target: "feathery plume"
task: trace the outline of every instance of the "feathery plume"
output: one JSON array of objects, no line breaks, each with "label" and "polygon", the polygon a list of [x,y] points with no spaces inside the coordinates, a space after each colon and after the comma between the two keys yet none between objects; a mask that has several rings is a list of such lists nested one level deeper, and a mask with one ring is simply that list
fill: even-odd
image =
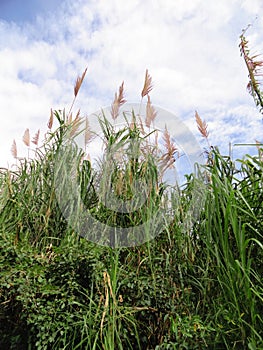
[{"label": "feathery plume", "polygon": [[77,77],[76,83],[75,81],[74,92],[74,98],[70,107],[68,114],[69,117],[71,113],[75,102],[76,100],[77,95],[82,84],[86,74],[87,70],[87,67],[80,78],[80,76]]},{"label": "feathery plume", "polygon": [[29,129],[27,128],[24,133],[23,137],[23,141],[26,146],[29,147],[30,145],[30,136]]},{"label": "feathery plume", "polygon": [[54,117],[52,108],[51,107],[51,111],[49,119],[47,126],[48,126],[48,129],[51,129],[53,125]]},{"label": "feathery plume", "polygon": [[11,149],[11,153],[14,158],[17,159],[17,147],[16,142],[14,139],[12,145]]},{"label": "feathery plume", "polygon": [[167,152],[165,154],[164,160],[168,163],[170,167],[174,162],[175,161],[174,154],[179,152],[178,151],[178,150],[174,144],[171,139],[171,137],[168,131],[167,126],[165,126],[165,129],[163,135],[164,144]]},{"label": "feathery plume", "polygon": [[154,120],[156,117],[157,113],[155,109],[154,108],[151,103],[150,97],[151,96],[147,95],[148,98],[146,108],[146,116],[145,123],[147,127],[150,127],[150,125]]},{"label": "feathery plume", "polygon": [[146,70],[144,86],[141,93],[142,98],[148,94],[149,94],[149,93],[152,89],[153,88],[152,83],[152,77],[149,75],[148,70],[147,68]]},{"label": "feathery plume", "polygon": [[111,106],[111,114],[113,119],[115,120],[117,118],[119,111],[120,106],[121,106],[127,101],[124,98],[124,82],[122,82],[121,86],[119,88],[119,94],[115,93],[115,97],[113,102]]},{"label": "feathery plume", "polygon": [[37,147],[38,145],[40,133],[40,130],[38,130],[34,137],[33,136],[32,143],[34,143]]},{"label": "feathery plume", "polygon": [[166,125],[165,128],[163,135],[163,139],[166,150],[166,151],[162,156],[160,159],[161,161],[161,178],[165,172],[168,168],[172,168],[174,166],[175,158],[175,152],[179,158],[179,154],[178,150],[174,144],[171,140],[171,138]]},{"label": "feathery plume", "polygon": [[262,85],[262,78],[260,81],[258,78],[263,76],[263,61],[256,59],[261,55],[258,55],[250,56],[250,52],[248,48],[248,42],[244,34],[249,27],[247,27],[247,29],[243,30],[243,32],[240,38],[241,41],[239,45],[241,53],[241,56],[243,56],[246,65],[249,73],[249,82],[247,86],[247,88],[249,92],[252,96],[257,106],[261,107],[260,108],[261,114],[263,111],[263,98],[262,93],[260,89],[260,85]]},{"label": "feathery plume", "polygon": [[74,88],[74,96],[76,97],[82,84],[86,74],[87,70],[87,67],[80,78],[80,76],[77,77]]},{"label": "feathery plume", "polygon": [[86,116],[85,125],[85,139],[84,137],[85,146],[85,148],[90,141],[91,141],[92,137],[91,131],[88,119]]},{"label": "feathery plume", "polygon": [[209,133],[207,129],[207,127],[208,127],[206,122],[204,121],[206,120],[202,120],[197,111],[195,111],[195,117],[198,128],[199,131],[204,138],[208,139]]},{"label": "feathery plume", "polygon": [[71,120],[70,118],[70,123],[69,123],[71,127],[70,133],[70,137],[74,136],[78,130],[80,125],[80,111],[79,109],[74,120],[72,122],[72,113],[70,114]]}]

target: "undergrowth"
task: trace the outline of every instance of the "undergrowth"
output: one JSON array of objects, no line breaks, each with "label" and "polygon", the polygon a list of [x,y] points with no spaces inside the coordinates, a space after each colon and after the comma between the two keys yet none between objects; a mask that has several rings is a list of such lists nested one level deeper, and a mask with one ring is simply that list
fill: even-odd
[{"label": "undergrowth", "polygon": [[[199,217],[187,233],[183,224],[195,178],[191,175],[186,176],[186,185],[179,190],[180,201],[176,200],[172,212],[173,217],[154,239],[131,247],[119,247],[113,244],[98,245],[82,237],[69,224],[57,199],[55,169],[66,135],[76,135],[80,119],[79,113],[72,119],[72,106],[69,113],[52,111],[45,140],[42,146],[38,146],[38,137],[33,138],[37,146],[33,159],[18,159],[14,142],[12,151],[17,160],[16,170],[1,169],[0,178],[0,345],[1,349],[159,349],[263,349],[263,283],[262,278],[263,236],[263,171],[262,148],[258,146],[259,156],[248,156],[234,162],[228,157],[222,156],[217,148],[208,147],[207,163],[202,170],[207,195]],[[144,177],[151,189],[147,206],[137,211],[136,215],[113,214],[100,204],[97,194],[96,176],[100,175],[98,169],[94,170],[90,161],[82,151],[73,155],[78,165],[77,177],[81,190],[81,198],[88,210],[101,220],[113,226],[129,227],[137,224],[161,208],[165,199],[165,184],[157,171],[172,166],[176,150],[167,131],[166,138],[166,153],[161,154],[149,143],[142,148],[144,152],[130,164],[123,159],[123,168],[117,165],[111,183],[116,194],[127,199],[132,193],[132,179]],[[106,119],[102,117],[101,122],[107,154],[110,145],[119,143],[127,146],[126,141],[132,138],[140,145],[148,136],[142,128],[142,121],[133,119],[122,130],[118,130]],[[142,95],[148,99],[148,119],[144,122],[148,127],[156,117],[149,96],[152,87],[151,78],[147,70]],[[114,99],[111,112],[114,121],[118,116],[119,108],[124,102],[123,83]],[[196,113],[197,124],[202,136],[208,139],[207,126]],[[75,99],[87,71],[77,79],[74,91]],[[28,130],[23,137],[27,147],[30,142]],[[55,118],[58,124],[57,130],[51,129]],[[87,144],[92,136],[86,134]]]}]

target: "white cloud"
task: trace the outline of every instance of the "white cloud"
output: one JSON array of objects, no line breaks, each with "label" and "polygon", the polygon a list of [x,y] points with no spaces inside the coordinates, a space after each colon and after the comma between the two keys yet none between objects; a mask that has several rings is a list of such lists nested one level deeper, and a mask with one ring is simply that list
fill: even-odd
[{"label": "white cloud", "polygon": [[260,0],[243,0],[242,3],[241,7],[248,13],[254,15],[259,15],[263,7],[262,5],[262,1]]}]

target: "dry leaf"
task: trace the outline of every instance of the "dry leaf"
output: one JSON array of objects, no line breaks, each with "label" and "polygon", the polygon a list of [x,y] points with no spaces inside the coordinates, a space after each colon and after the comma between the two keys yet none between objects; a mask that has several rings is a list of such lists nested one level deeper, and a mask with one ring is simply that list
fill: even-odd
[{"label": "dry leaf", "polygon": [[27,128],[24,133],[23,137],[23,141],[26,146],[29,147],[30,145],[30,136],[29,129]]}]

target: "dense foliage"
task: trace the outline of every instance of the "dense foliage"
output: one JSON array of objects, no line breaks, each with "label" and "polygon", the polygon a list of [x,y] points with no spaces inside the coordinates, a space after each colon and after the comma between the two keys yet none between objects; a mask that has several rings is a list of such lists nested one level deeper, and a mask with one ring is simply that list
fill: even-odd
[{"label": "dense foliage", "polygon": [[[24,159],[20,161],[15,171],[1,169],[0,182],[0,349],[7,349],[168,349],[263,349],[263,282],[262,278],[263,240],[263,169],[262,148],[258,147],[258,156],[248,156],[234,162],[228,157],[223,157],[216,148],[210,150],[207,165],[202,169],[206,191],[199,218],[187,232],[182,224],[189,204],[195,177],[186,176],[186,185],[180,189],[180,201],[175,201],[172,213],[173,217],[156,238],[138,246],[127,248],[113,248],[94,244],[77,234],[65,219],[58,204],[55,192],[54,167],[66,133],[76,126],[72,120],[68,121],[63,113],[55,112],[59,125],[55,131],[49,131],[43,146],[37,149],[34,160]],[[83,202],[103,221],[125,227],[145,218],[148,212],[138,211],[136,218],[124,214],[120,221],[99,204],[96,195],[96,182],[91,182],[92,168],[88,159],[83,162],[82,154],[76,154],[79,164],[79,179]],[[149,186],[161,188],[162,184],[157,181],[155,164],[151,163],[150,158],[137,161],[135,168],[115,168],[119,173],[112,180],[115,184],[127,185],[123,194],[128,195],[130,188],[127,184],[131,175],[146,178]],[[134,134],[137,129],[128,127],[117,135],[105,119],[104,129],[110,142],[117,142]],[[162,201],[163,191],[153,191],[150,196],[151,210],[156,210]]]}]

